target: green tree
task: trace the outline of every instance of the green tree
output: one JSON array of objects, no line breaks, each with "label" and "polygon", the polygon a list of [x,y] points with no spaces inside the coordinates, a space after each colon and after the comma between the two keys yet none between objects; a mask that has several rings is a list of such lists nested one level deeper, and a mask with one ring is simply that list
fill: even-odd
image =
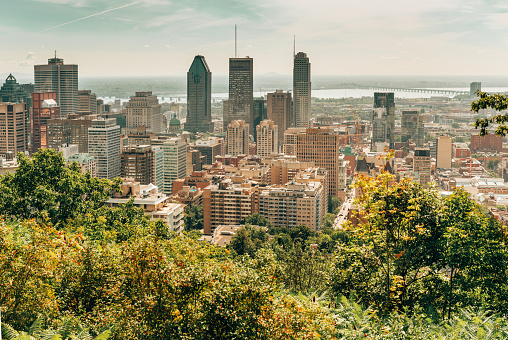
[{"label": "green tree", "polygon": [[[484,109],[492,108],[500,112],[506,110],[508,107],[508,96],[500,94],[491,94],[484,92],[479,92],[477,101],[472,102],[471,106],[471,110],[477,113],[481,110]],[[477,118],[474,125],[476,129],[480,129],[479,135],[483,136],[489,133],[489,125],[497,124],[497,127],[494,133],[501,136],[506,136],[508,132],[508,126],[506,125],[508,121],[508,114],[499,114],[489,118]]]},{"label": "green tree", "polygon": [[327,229],[331,229],[333,228],[336,216],[337,215],[335,215],[331,213],[326,213],[323,219],[323,222],[321,228],[322,230]]},{"label": "green tree", "polygon": [[459,123],[457,122],[453,122],[452,124],[452,128],[457,129],[459,128]]},{"label": "green tree", "polygon": [[268,240],[268,233],[264,229],[247,224],[245,227],[239,228],[234,236],[228,246],[230,249],[234,250],[237,255],[244,255],[246,254],[252,257],[255,255],[256,251],[264,246]]},{"label": "green tree", "polygon": [[186,205],[184,213],[184,222],[185,230],[189,231],[192,230],[203,230],[203,205]]},{"label": "green tree", "polygon": [[254,213],[245,217],[241,223],[242,224],[247,224],[260,226],[269,227],[271,226],[267,218],[263,216],[258,213]]},{"label": "green tree", "polygon": [[333,196],[329,196],[328,199],[328,213],[335,214],[337,210],[341,205],[342,204],[341,200],[337,197]]}]

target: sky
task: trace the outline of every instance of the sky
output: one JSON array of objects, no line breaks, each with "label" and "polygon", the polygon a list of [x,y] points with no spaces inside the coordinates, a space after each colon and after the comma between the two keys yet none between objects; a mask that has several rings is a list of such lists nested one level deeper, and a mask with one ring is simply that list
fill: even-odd
[{"label": "sky", "polygon": [[255,0],[251,1],[241,0],[0,0],[0,74],[33,74],[33,64],[44,64],[55,54],[69,64],[79,64],[79,76],[144,76],[185,75],[195,55],[204,55],[213,74],[224,75],[228,74],[228,58],[234,57],[234,25],[238,24],[238,55],[254,57],[254,74],[274,73],[286,75],[292,74],[293,36],[296,36],[296,50],[306,52],[311,62],[312,74],[319,75],[508,75],[508,0]]}]

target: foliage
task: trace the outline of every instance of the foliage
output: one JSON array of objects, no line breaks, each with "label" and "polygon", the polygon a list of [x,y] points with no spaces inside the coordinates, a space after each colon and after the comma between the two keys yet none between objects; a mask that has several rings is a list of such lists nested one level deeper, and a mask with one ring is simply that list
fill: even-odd
[{"label": "foliage", "polygon": [[[500,94],[491,94],[484,92],[480,92],[477,94],[479,99],[471,103],[471,110],[477,113],[483,109],[493,108],[497,111],[505,111],[508,107],[508,96]],[[480,137],[488,134],[489,125],[499,124],[495,131],[495,135],[506,136],[508,131],[508,127],[506,124],[508,121],[508,114],[499,114],[489,118],[477,118],[474,127],[478,129],[480,127]]]},{"label": "foliage", "polygon": [[185,230],[189,231],[192,230],[203,230],[203,205],[186,205],[184,213],[184,222]]},{"label": "foliage", "polygon": [[254,213],[245,217],[241,223],[242,224],[247,224],[261,226],[266,227],[270,227],[270,224],[267,218],[263,216],[258,213]]},{"label": "foliage", "polygon": [[228,246],[228,248],[234,251],[238,255],[249,255],[253,257],[257,250],[264,246],[268,239],[268,234],[262,228],[249,225],[245,225],[247,226],[238,229],[236,235],[234,235],[231,241]]},{"label": "foliage", "polygon": [[342,203],[340,199],[337,197],[333,196],[329,196],[328,199],[328,213],[335,214],[336,214]]}]

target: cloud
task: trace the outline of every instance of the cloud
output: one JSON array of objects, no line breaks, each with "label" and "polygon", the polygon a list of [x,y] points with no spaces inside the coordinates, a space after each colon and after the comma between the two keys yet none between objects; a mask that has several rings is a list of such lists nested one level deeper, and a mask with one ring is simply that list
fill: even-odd
[{"label": "cloud", "polygon": [[19,61],[19,66],[29,66],[34,65],[36,60],[35,53],[36,52],[28,52],[28,54],[25,59],[20,62]]},{"label": "cloud", "polygon": [[146,48],[150,48],[151,46],[147,44],[143,46]]}]

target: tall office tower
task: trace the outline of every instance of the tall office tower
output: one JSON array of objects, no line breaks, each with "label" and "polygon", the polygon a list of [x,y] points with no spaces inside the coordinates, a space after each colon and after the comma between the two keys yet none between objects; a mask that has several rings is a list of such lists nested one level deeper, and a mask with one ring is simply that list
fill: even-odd
[{"label": "tall office tower", "polygon": [[136,146],[124,148],[120,155],[121,168],[120,175],[123,178],[133,178],[134,180],[142,185],[147,185],[151,183],[155,185],[156,180],[155,167],[155,154],[150,145],[139,145],[141,146]]},{"label": "tall office tower", "polygon": [[88,141],[89,145],[88,150],[91,155],[94,156],[97,161],[97,178],[106,178],[111,180],[120,175],[120,136],[120,127],[116,124],[116,120],[113,118],[98,118],[91,121],[91,126],[88,130]]},{"label": "tall office tower", "polygon": [[371,144],[373,148],[378,143],[387,143],[392,150],[394,146],[395,113],[395,108],[394,93],[380,93],[376,92],[374,95],[374,108],[372,116],[373,132]]},{"label": "tall office tower", "polygon": [[185,130],[193,133],[200,132],[213,132],[213,129],[211,113],[211,88],[212,74],[203,55],[196,55],[187,75],[187,117],[185,125]]},{"label": "tall office tower", "polygon": [[18,84],[15,78],[12,74],[9,74],[4,83],[0,89],[0,102],[21,103],[26,103],[28,98],[27,94],[23,89],[20,84]]},{"label": "tall office tower", "polygon": [[473,82],[471,83],[470,84],[470,96],[476,96],[476,91],[481,91],[481,82]]},{"label": "tall office tower", "polygon": [[163,187],[159,189],[164,193],[168,195],[172,194],[172,185],[174,180],[186,177],[187,144],[180,138],[169,138],[160,145],[163,151]]},{"label": "tall office tower", "polygon": [[424,141],[424,125],[423,116],[416,110],[402,110],[401,115],[401,142],[407,142],[410,138],[418,146],[422,145]]},{"label": "tall office tower", "polygon": [[416,148],[414,152],[413,167],[415,174],[418,174],[419,179],[419,183],[423,186],[427,188],[429,187],[429,182],[431,182],[431,165],[430,148]]},{"label": "tall office tower", "polygon": [[152,146],[152,149],[154,153],[155,171],[155,183],[152,184],[155,184],[158,188],[160,193],[162,190],[164,183],[164,153],[161,146]]},{"label": "tall office tower", "polygon": [[291,93],[287,92],[285,93],[281,90],[276,90],[276,93],[268,93],[267,98],[267,119],[271,120],[277,125],[278,129],[278,149],[280,149],[283,143],[284,139],[284,134],[291,125],[292,105],[292,98]]},{"label": "tall office tower", "polygon": [[338,196],[339,168],[342,164],[340,157],[340,148],[345,145],[346,139],[337,133],[333,129],[327,128],[309,128],[296,134],[297,140],[296,152],[297,160],[303,162],[309,162],[314,161],[316,167],[324,168],[328,171],[329,185],[329,195]]},{"label": "tall office tower", "polygon": [[257,133],[256,145],[257,155],[261,157],[268,157],[272,154],[276,154],[278,150],[278,128],[273,121],[269,120],[264,120],[256,127]]},{"label": "tall office tower", "polygon": [[9,152],[15,155],[19,152],[23,152],[28,151],[28,144],[29,126],[27,114],[26,103],[0,103],[0,156],[6,156]]},{"label": "tall office tower", "polygon": [[293,82],[293,118],[292,123],[294,127],[305,127],[309,125],[311,110],[311,65],[306,53],[298,52],[294,57]]},{"label": "tall office tower", "polygon": [[452,164],[452,141],[451,137],[447,136],[440,136],[437,140],[437,149],[436,168],[451,168]]},{"label": "tall office tower", "polygon": [[60,118],[60,108],[56,101],[57,96],[57,92],[34,92],[32,95],[33,104],[31,120],[31,143],[32,153],[36,152],[40,149],[45,149],[49,147],[48,142],[48,121],[51,119]]},{"label": "tall office tower", "polygon": [[91,114],[97,114],[97,99],[96,95],[89,90],[79,90],[78,93],[78,111],[81,112],[91,112]]},{"label": "tall office tower", "polygon": [[150,91],[140,91],[135,93],[135,96],[131,96],[126,109],[127,112],[126,117],[126,132],[131,133],[136,132],[138,126],[145,126],[148,131],[157,133],[159,132],[163,132],[167,129],[163,125],[163,116],[161,112],[161,106],[156,96]]},{"label": "tall office tower", "polygon": [[74,113],[78,111],[78,65],[64,65],[63,59],[54,57],[56,58],[48,59],[48,65],[34,65],[35,92],[42,92],[53,91],[57,93],[56,100],[60,107],[61,116],[65,117],[70,113]]},{"label": "tall office tower", "polygon": [[253,59],[248,57],[243,58],[229,58],[229,97],[227,106],[228,110],[223,119],[223,125],[225,131],[230,123],[235,120],[242,120],[251,127],[254,127],[253,110]]},{"label": "tall office tower", "polygon": [[226,155],[236,156],[240,154],[249,155],[249,125],[242,120],[235,120],[229,123],[226,130]]},{"label": "tall office tower", "polygon": [[255,125],[252,125],[253,133],[254,140],[256,140],[256,132],[257,134],[255,127],[259,124],[264,120],[268,119],[267,116],[267,102],[264,98],[260,97],[262,98],[254,98],[253,101],[253,124]]},{"label": "tall office tower", "polygon": [[[57,118],[53,119],[49,119],[47,123],[47,132],[48,148],[59,151],[61,146],[72,144],[71,139],[71,129],[70,120],[66,118]],[[78,147],[78,153],[79,151],[79,145]]]}]

